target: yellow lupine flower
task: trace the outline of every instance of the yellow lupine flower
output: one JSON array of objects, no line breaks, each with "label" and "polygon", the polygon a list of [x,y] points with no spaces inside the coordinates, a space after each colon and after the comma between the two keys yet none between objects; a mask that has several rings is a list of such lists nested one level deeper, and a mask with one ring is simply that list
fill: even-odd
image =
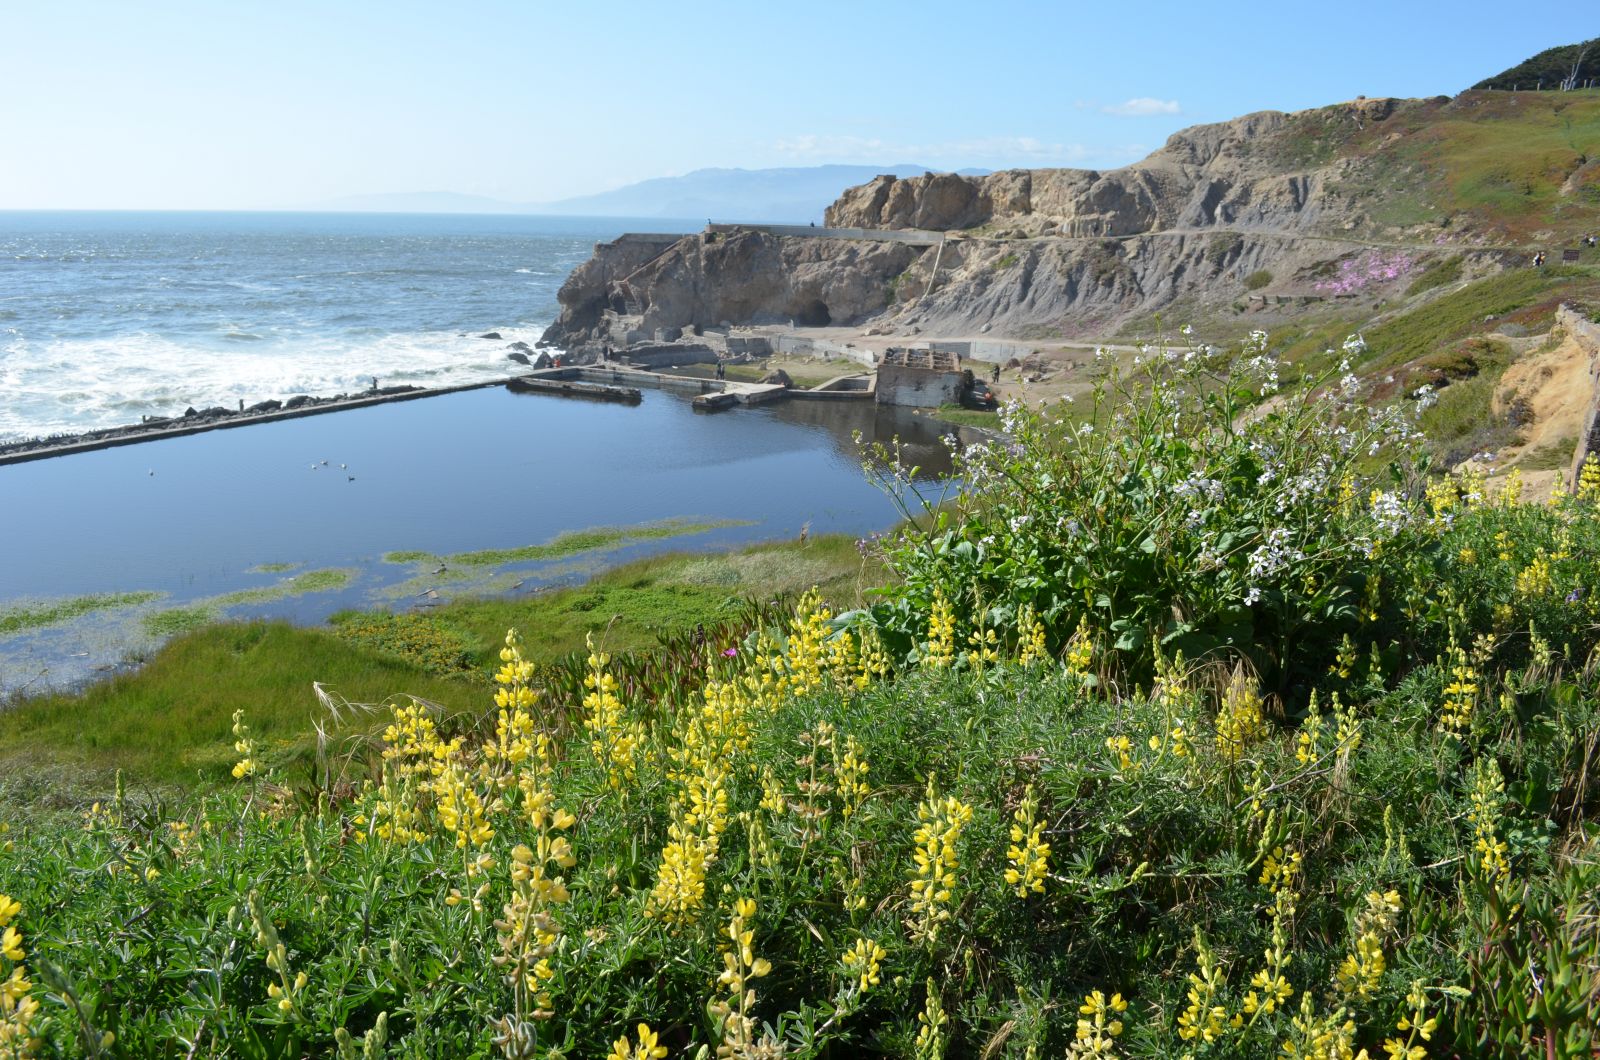
[{"label": "yellow lupine flower", "polygon": [[1029,893],[1043,893],[1043,882],[1047,874],[1050,845],[1042,841],[1044,823],[1037,820],[1037,798],[1031,783],[1025,790],[1022,803],[1013,815],[1013,823],[1010,830],[1011,845],[1007,852],[1008,864],[1003,877],[1018,898],[1026,898]]},{"label": "yellow lupine flower", "polygon": [[668,1055],[667,1048],[658,1044],[658,1035],[645,1023],[640,1022],[636,1028],[638,1042],[637,1046],[632,1045],[627,1035],[618,1038],[613,1044],[606,1060],[660,1060]]}]

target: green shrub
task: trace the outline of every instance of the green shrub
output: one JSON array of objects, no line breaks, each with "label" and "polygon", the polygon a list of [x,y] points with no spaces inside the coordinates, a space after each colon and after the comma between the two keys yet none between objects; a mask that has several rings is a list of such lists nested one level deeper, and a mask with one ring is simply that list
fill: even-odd
[{"label": "green shrub", "polygon": [[1253,291],[1259,290],[1269,285],[1273,279],[1273,275],[1269,270],[1261,269],[1248,274],[1243,280],[1243,284],[1246,290]]},{"label": "green shrub", "polygon": [[[1113,375],[1096,386],[1092,416],[1085,423],[1010,404],[1001,413],[1010,442],[974,445],[961,454],[957,474],[968,486],[953,512],[940,512],[924,531],[903,533],[889,557],[901,579],[871,617],[898,651],[913,655],[924,636],[935,593],[1003,629],[1026,607],[1041,617],[1057,646],[1083,624],[1116,651],[1120,665],[1137,678],[1150,674],[1159,653],[1198,658],[1220,650],[1246,654],[1277,690],[1302,686],[1344,634],[1353,633],[1370,584],[1383,578],[1391,555],[1408,550],[1415,505],[1402,490],[1419,438],[1399,410],[1371,411],[1356,405],[1328,378],[1311,379],[1297,393],[1275,395],[1280,365],[1259,333],[1243,351],[1182,359],[1157,353],[1127,382]],[[1263,412],[1246,412],[1268,395],[1276,403]],[[902,497],[912,484],[896,480],[890,490]]]}]

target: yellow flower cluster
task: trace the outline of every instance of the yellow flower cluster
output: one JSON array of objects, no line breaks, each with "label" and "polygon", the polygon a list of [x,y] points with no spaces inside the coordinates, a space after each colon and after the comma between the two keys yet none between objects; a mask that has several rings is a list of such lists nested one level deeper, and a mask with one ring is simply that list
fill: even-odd
[{"label": "yellow flower cluster", "polygon": [[1242,669],[1236,669],[1224,693],[1215,724],[1215,741],[1217,749],[1226,761],[1235,762],[1241,758],[1247,748],[1265,737],[1268,730],[1259,692],[1252,680],[1247,677]]},{"label": "yellow flower cluster", "polygon": [[1024,667],[1030,667],[1036,663],[1045,661],[1049,658],[1047,649],[1046,630],[1033,605],[1027,604],[1020,608],[1017,619],[1018,647],[1018,663]]},{"label": "yellow flower cluster", "polygon": [[849,818],[856,813],[871,789],[867,782],[867,776],[870,771],[870,764],[863,755],[861,747],[853,735],[847,735],[843,742],[843,752],[836,762],[835,767],[838,795],[842,803],[841,817]]},{"label": "yellow flower cluster", "polygon": [[1107,999],[1102,991],[1097,989],[1085,997],[1084,1002],[1080,1005],[1074,1040],[1068,1048],[1067,1055],[1070,1060],[1116,1056],[1115,1040],[1123,1032],[1123,1023],[1117,1016],[1126,1011],[1127,1004],[1118,992]]},{"label": "yellow flower cluster", "polygon": [[31,1043],[30,1028],[39,1011],[39,1002],[31,996],[32,984],[27,978],[23,962],[26,956],[22,936],[12,922],[22,913],[22,904],[0,892],[0,962],[0,970],[6,974],[0,981],[0,1056],[27,1056]]},{"label": "yellow flower cluster", "polygon": [[1526,598],[1537,598],[1549,594],[1554,586],[1550,562],[1545,550],[1540,548],[1527,566],[1516,574],[1515,583],[1517,593]]},{"label": "yellow flower cluster", "polygon": [[722,953],[724,968],[717,981],[727,992],[707,1008],[717,1022],[720,1041],[717,1050],[718,1057],[745,1057],[766,1035],[757,1035],[753,1013],[757,997],[749,981],[767,976],[772,969],[767,959],[754,956],[752,922],[758,909],[752,898],[740,898],[735,903],[734,912],[723,932],[724,943]]},{"label": "yellow flower cluster", "polygon": [[936,941],[941,925],[949,919],[959,864],[958,842],[963,829],[973,818],[973,808],[953,796],[939,797],[930,777],[926,796],[918,808],[918,817],[921,822],[915,834],[914,872],[910,883],[913,938],[931,945]]},{"label": "yellow flower cluster", "polygon": [[1038,799],[1031,783],[1025,790],[1022,803],[1014,813],[1010,834],[1011,844],[1007,852],[1008,866],[1004,872],[1005,881],[1019,898],[1026,898],[1029,893],[1043,893],[1051,846],[1042,840],[1044,825],[1038,818]]},{"label": "yellow flower cluster", "polygon": [[1087,675],[1093,662],[1093,636],[1086,614],[1080,618],[1075,631],[1069,641],[1066,652],[1064,662],[1068,672],[1079,675]]},{"label": "yellow flower cluster", "polygon": [[232,776],[236,779],[242,779],[254,775],[258,766],[254,758],[255,748],[249,733],[249,728],[244,721],[244,713],[242,709],[236,709],[232,716],[232,733],[235,738],[234,749],[242,757],[232,768]]},{"label": "yellow flower cluster", "polygon": [[658,1044],[658,1035],[645,1023],[639,1023],[636,1028],[638,1044],[634,1046],[626,1034],[619,1038],[612,1044],[611,1050],[607,1055],[606,1060],[661,1060],[668,1055],[668,1049]]},{"label": "yellow flower cluster", "polygon": [[555,976],[549,960],[556,954],[561,932],[552,911],[570,899],[561,871],[577,863],[569,842],[561,833],[576,823],[572,814],[555,806],[554,794],[538,776],[527,774],[518,779],[523,811],[534,831],[534,848],[520,843],[510,853],[511,898],[503,905],[503,915],[494,921],[499,951],[492,959],[512,988],[513,1010],[492,1021],[496,1044],[506,1056],[534,1056],[538,1038],[536,1023],[554,1016],[552,999],[543,986]]},{"label": "yellow flower cluster", "polygon": [[1132,755],[1133,745],[1132,740],[1125,734],[1107,738],[1104,745],[1111,754],[1113,766],[1120,772],[1126,772],[1133,771],[1137,764]]},{"label": "yellow flower cluster", "polygon": [[918,1060],[939,1060],[944,1056],[948,1018],[943,1008],[941,995],[934,979],[930,977],[926,983],[926,1001],[923,1009],[918,1015],[919,1030],[914,1043],[914,1057]]},{"label": "yellow flower cluster", "polygon": [[1585,459],[1579,473],[1576,496],[1581,503],[1600,504],[1600,460],[1592,452]]},{"label": "yellow flower cluster", "polygon": [[922,662],[924,666],[936,668],[948,668],[955,663],[955,625],[954,612],[941,587],[936,586],[930,611],[927,640]]},{"label": "yellow flower cluster", "polygon": [[861,936],[840,958],[840,966],[845,976],[851,980],[849,988],[863,994],[881,982],[881,963],[887,952],[875,941]]},{"label": "yellow flower cluster", "polygon": [[1356,917],[1354,951],[1345,956],[1335,974],[1335,981],[1340,991],[1348,997],[1365,1001],[1374,994],[1386,966],[1383,944],[1396,928],[1402,905],[1398,891],[1383,892],[1371,891],[1365,896],[1363,909]]},{"label": "yellow flower cluster", "polygon": [[1498,835],[1499,808],[1503,799],[1504,781],[1497,762],[1491,757],[1478,760],[1474,770],[1468,817],[1473,829],[1474,851],[1471,859],[1472,867],[1489,885],[1498,886],[1509,878],[1510,871],[1508,846]]},{"label": "yellow flower cluster", "polygon": [[307,986],[308,976],[302,971],[291,978],[286,947],[279,937],[275,925],[266,911],[258,893],[252,890],[247,898],[247,908],[255,934],[255,942],[265,953],[265,962],[268,969],[277,975],[277,982],[268,985],[268,996],[275,1000],[279,1013],[285,1018],[299,1018],[301,1014],[301,998]]},{"label": "yellow flower cluster", "polygon": [[1403,1039],[1387,1038],[1384,1043],[1384,1050],[1392,1060],[1423,1060],[1427,1054],[1425,1047],[1416,1043],[1419,1038],[1424,1042],[1428,1041],[1437,1026],[1437,1019],[1427,1016],[1426,995],[1420,982],[1414,982],[1407,996],[1408,1014],[1402,1016],[1395,1026],[1407,1036]]},{"label": "yellow flower cluster", "polygon": [[1187,1041],[1199,1039],[1208,1045],[1227,1034],[1230,1025],[1226,1006],[1215,1003],[1223,985],[1223,976],[1214,956],[1203,935],[1197,927],[1195,934],[1197,971],[1188,975],[1190,988],[1187,994],[1188,1005],[1178,1018],[1179,1037]]},{"label": "yellow flower cluster", "polygon": [[1465,653],[1458,647],[1452,646],[1453,662],[1449,670],[1450,680],[1443,689],[1443,699],[1440,710],[1439,726],[1447,736],[1459,740],[1470,727],[1472,714],[1478,694],[1478,675],[1468,661]]},{"label": "yellow flower cluster", "polygon": [[643,725],[629,717],[617,693],[618,684],[608,669],[610,654],[596,651],[591,633],[586,639],[589,652],[586,662],[589,670],[583,681],[586,691],[582,701],[585,728],[590,735],[591,753],[604,770],[608,783],[614,792],[626,793],[636,781],[640,761],[644,754],[645,734]]}]

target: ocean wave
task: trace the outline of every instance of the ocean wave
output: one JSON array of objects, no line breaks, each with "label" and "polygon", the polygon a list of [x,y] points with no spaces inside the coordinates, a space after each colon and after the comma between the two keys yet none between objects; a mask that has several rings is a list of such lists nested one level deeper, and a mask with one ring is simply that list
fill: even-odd
[{"label": "ocean wave", "polygon": [[542,328],[498,326],[504,342],[451,331],[341,335],[262,338],[232,342],[220,349],[197,340],[142,332],[113,337],[12,344],[0,364],[0,388],[8,397],[0,406],[0,441],[125,425],[141,415],[181,415],[187,407],[234,406],[304,394],[324,396],[365,391],[376,376],[381,385],[447,386],[507,378],[515,366],[505,356],[512,341],[537,342]]}]

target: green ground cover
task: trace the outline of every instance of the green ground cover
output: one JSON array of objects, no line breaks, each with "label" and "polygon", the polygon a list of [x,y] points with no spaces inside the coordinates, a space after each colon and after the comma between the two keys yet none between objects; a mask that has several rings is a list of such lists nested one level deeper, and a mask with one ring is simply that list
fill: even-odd
[{"label": "green ground cover", "polygon": [[[1389,413],[1338,412],[1320,379],[1244,426],[1234,413],[1269,368],[1204,392],[1161,367],[1094,418],[1122,415],[1120,432],[1017,414],[1013,448],[967,454],[964,498],[885,541],[879,593],[849,599],[850,563],[838,562],[835,607],[810,594],[785,609],[716,610],[641,649],[544,659],[546,621],[564,607],[606,638],[628,627],[605,613],[673,585],[718,586],[782,563],[665,557],[590,592],[528,603],[522,634],[483,649],[458,611],[316,634],[256,623],[183,638],[150,669],[202,652],[175,700],[111,709],[107,698],[24,704],[0,745],[28,740],[30,770],[4,770],[12,827],[0,865],[11,1027],[46,1052],[221,1055],[650,1055],[1119,1056],[1589,1056],[1600,1043],[1600,785],[1600,610],[1588,575],[1600,547],[1600,464],[1575,495],[1536,507],[1476,480],[1408,477],[1415,448]],[[117,747],[128,779],[100,800],[26,814],[53,775],[38,749]],[[311,725],[302,670],[290,657],[338,675],[341,694],[399,679],[414,694],[373,715],[328,696]],[[432,675],[485,651],[492,682]],[[176,757],[193,779],[152,789],[156,762]],[[658,596],[633,616],[694,617]],[[141,727],[172,715],[159,743]]]}]

